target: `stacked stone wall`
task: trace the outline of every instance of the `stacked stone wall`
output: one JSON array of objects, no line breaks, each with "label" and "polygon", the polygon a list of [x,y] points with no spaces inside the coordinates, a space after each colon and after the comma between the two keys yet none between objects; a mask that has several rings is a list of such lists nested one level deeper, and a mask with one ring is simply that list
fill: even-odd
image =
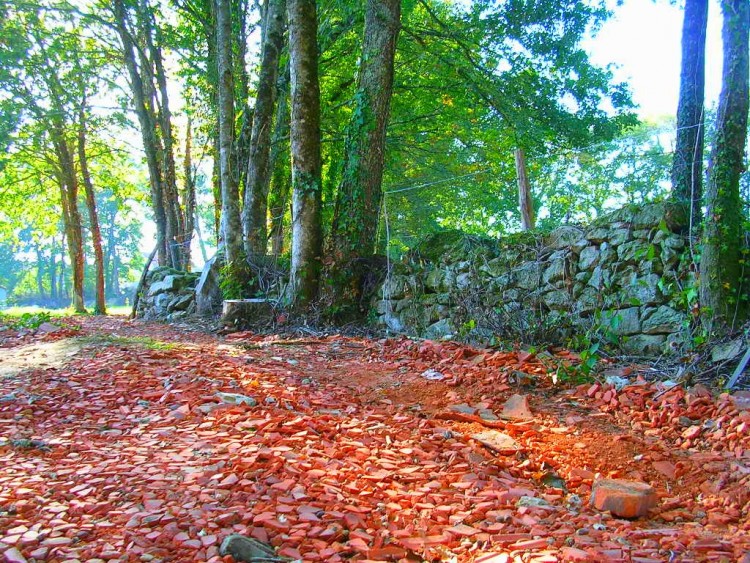
[{"label": "stacked stone wall", "polygon": [[564,344],[579,336],[595,336],[628,354],[656,355],[678,351],[686,338],[689,321],[688,290],[695,281],[687,265],[686,213],[683,208],[664,202],[620,209],[587,226],[563,226],[548,233],[526,232],[495,240],[469,236],[454,230],[430,236],[394,267],[380,289],[374,305],[378,323],[397,331],[430,338],[450,337],[485,343],[494,339],[513,339],[529,343],[554,342]]}]

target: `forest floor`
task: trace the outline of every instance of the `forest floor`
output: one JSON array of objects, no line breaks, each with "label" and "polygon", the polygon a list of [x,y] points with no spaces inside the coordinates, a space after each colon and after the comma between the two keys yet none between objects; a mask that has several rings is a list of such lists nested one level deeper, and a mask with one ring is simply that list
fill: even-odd
[{"label": "forest floor", "polygon": [[[6,561],[233,561],[218,554],[223,538],[236,532],[276,546],[278,557],[307,561],[475,561],[483,563],[577,561],[739,561],[750,551],[750,452],[750,400],[744,394],[712,396],[705,388],[669,388],[637,378],[638,366],[618,369],[634,382],[620,390],[605,385],[552,383],[549,366],[574,362],[576,357],[561,350],[549,355],[479,350],[451,343],[324,337],[263,336],[243,332],[225,338],[188,328],[110,318],[69,318],[61,331],[0,331],[0,490],[0,552]],[[645,481],[656,489],[660,502],[644,517],[626,521],[589,505],[592,484],[599,476]],[[511,395],[521,402],[520,420],[500,416]],[[528,400],[531,418],[523,419],[523,397]]]}]

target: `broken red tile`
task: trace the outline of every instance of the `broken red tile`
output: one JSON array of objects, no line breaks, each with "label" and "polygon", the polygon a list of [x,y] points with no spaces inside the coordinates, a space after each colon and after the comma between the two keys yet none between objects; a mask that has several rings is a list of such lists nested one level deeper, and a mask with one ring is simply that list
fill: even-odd
[{"label": "broken red tile", "polygon": [[503,407],[502,414],[505,417],[513,419],[524,420],[532,419],[533,415],[529,407],[527,395],[514,394],[506,401]]},{"label": "broken red tile", "polygon": [[674,479],[676,474],[676,467],[673,463],[666,461],[656,461],[652,463],[654,469],[655,469],[670,479]]},{"label": "broken red tile", "polygon": [[599,479],[593,483],[591,498],[591,505],[602,511],[609,511],[615,516],[623,518],[635,518],[646,516],[649,510],[656,506],[657,500],[656,491],[646,483],[619,479]]},{"label": "broken red tile", "polygon": [[27,563],[27,559],[23,555],[17,548],[13,547],[6,550],[3,554],[4,560],[8,563]]},{"label": "broken red tile", "polygon": [[459,536],[464,537],[469,537],[480,533],[480,530],[467,525],[461,524],[456,525],[445,529],[446,532]]}]

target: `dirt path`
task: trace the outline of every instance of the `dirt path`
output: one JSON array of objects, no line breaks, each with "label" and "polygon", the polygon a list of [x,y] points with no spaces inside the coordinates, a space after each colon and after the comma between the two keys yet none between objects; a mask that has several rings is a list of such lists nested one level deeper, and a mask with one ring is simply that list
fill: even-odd
[{"label": "dirt path", "polygon": [[[748,529],[749,411],[732,397],[706,398],[700,390],[661,392],[648,384],[617,391],[589,386],[567,389],[551,385],[542,361],[524,354],[483,353],[453,345],[396,341],[371,342],[340,338],[286,340],[239,335],[225,340],[158,325],[112,319],[86,319],[79,331],[19,340],[18,345],[39,345],[71,337],[87,343],[64,364],[21,370],[0,380],[0,551],[7,561],[232,561],[217,554],[220,541],[235,532],[273,543],[281,556],[307,561],[366,560],[524,562],[583,561],[738,561],[750,548]],[[661,503],[646,519],[620,520],[587,506],[595,475],[644,480],[657,488]],[[465,404],[497,413],[512,393],[528,394],[534,419],[527,422],[488,421],[455,412],[456,405]],[[518,447],[499,453],[471,437],[480,432],[504,432]],[[420,376],[428,368],[444,374],[443,381],[430,381]],[[13,335],[6,335],[3,354],[15,349]],[[228,393],[253,398],[250,405],[240,401]]]}]

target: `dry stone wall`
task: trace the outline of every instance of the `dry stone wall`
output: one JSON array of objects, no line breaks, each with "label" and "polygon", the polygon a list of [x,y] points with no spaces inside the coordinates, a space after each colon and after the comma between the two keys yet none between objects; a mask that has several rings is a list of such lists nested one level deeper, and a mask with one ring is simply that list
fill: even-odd
[{"label": "dry stone wall", "polygon": [[167,267],[159,267],[148,273],[138,305],[137,316],[148,320],[155,320],[178,321],[194,313],[196,309],[195,298],[195,287],[199,274],[175,270]]},{"label": "dry stone wall", "polygon": [[396,331],[431,338],[449,337],[485,343],[493,339],[516,339],[525,342],[567,342],[580,335],[603,339],[628,354],[655,355],[679,350],[687,332],[689,320],[685,289],[693,283],[691,271],[685,266],[687,217],[684,208],[666,202],[625,208],[603,217],[587,227],[564,226],[545,234],[532,231],[493,241],[452,231],[432,235],[395,266],[379,291],[374,306],[378,323]]}]

